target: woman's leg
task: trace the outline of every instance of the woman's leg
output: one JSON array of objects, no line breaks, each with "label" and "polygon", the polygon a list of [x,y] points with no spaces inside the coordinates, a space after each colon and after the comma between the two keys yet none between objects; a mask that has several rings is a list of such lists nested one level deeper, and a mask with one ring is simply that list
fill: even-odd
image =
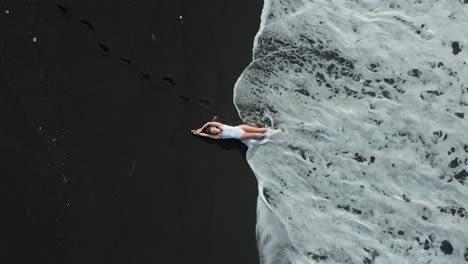
[{"label": "woman's leg", "polygon": [[241,127],[245,132],[252,133],[265,133],[269,130],[266,128],[259,128],[243,124],[244,125],[239,125],[240,129]]},{"label": "woman's leg", "polygon": [[265,136],[263,133],[253,133],[245,132],[239,139],[241,140],[255,138],[261,138]]}]

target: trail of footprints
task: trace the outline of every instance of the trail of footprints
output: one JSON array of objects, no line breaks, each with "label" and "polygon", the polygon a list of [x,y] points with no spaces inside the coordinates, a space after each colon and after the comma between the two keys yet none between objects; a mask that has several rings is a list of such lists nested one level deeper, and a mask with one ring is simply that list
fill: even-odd
[{"label": "trail of footprints", "polygon": [[[56,4],[57,9],[60,15],[65,18],[69,18],[72,17],[72,8],[64,4]],[[97,27],[92,23],[90,19],[86,18],[82,18],[79,22],[89,30],[95,32]],[[108,45],[101,42],[97,43],[97,45],[101,52],[106,55],[111,56],[111,50]],[[174,77],[170,76],[162,76],[161,81],[167,84],[172,86],[176,86],[176,81]],[[210,101],[206,99],[195,99],[195,102],[199,104],[200,106],[209,108]],[[151,77],[151,73],[139,72],[139,76],[145,80],[150,80],[152,76]],[[122,56],[119,61],[125,64],[128,65],[132,64],[130,58]],[[179,98],[184,102],[190,101],[191,99],[189,96],[179,95]],[[156,36],[152,33],[152,40],[157,40]]]},{"label": "trail of footprints", "polygon": [[[62,4],[56,4],[57,8],[61,16],[65,18],[70,18],[72,15],[72,8],[66,5]],[[81,24],[87,27],[90,31],[95,32],[96,28],[89,19],[84,18],[80,20]],[[104,54],[108,55],[112,54],[111,53],[109,46],[101,42],[102,43],[97,43],[99,48]],[[151,79],[151,75],[147,73],[141,72],[140,71],[140,75],[146,80],[147,80]],[[128,65],[131,64],[130,58],[120,57],[120,60],[124,63]],[[173,81],[172,85],[175,85],[175,81]],[[169,77],[164,77],[167,78]]]}]

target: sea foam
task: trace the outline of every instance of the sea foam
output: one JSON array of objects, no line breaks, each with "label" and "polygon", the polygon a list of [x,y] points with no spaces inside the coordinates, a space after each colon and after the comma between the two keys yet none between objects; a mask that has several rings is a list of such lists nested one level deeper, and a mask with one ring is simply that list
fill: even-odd
[{"label": "sea foam", "polygon": [[257,239],[262,264],[285,263],[468,263],[468,49],[468,6],[463,0],[389,1],[357,0],[353,1],[325,0],[320,1],[282,0],[265,0],[259,30],[254,40],[253,60],[239,78],[234,87],[234,103],[242,120],[246,123],[261,126],[273,126],[282,132],[270,136],[266,144],[248,144],[247,160],[258,180]]}]

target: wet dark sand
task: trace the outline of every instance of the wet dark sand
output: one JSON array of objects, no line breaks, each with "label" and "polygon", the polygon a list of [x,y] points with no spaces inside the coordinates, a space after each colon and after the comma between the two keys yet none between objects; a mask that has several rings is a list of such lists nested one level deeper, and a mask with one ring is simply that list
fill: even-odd
[{"label": "wet dark sand", "polygon": [[240,122],[232,101],[232,91],[235,81],[251,60],[253,40],[259,26],[262,1],[102,1],[36,1],[0,1],[0,164],[2,205],[0,257],[8,263],[259,263],[255,237],[257,182],[245,159],[245,146],[239,141],[205,139],[191,134],[190,129],[197,128],[217,114],[227,124],[236,124]]}]

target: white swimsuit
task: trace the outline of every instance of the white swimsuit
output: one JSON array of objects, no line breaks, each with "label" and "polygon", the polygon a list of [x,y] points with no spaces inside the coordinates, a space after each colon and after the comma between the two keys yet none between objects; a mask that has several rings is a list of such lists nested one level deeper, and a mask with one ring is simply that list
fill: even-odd
[{"label": "white swimsuit", "polygon": [[240,139],[240,138],[245,132],[243,129],[238,126],[231,126],[223,124],[222,126],[223,132],[221,135],[221,138],[225,139],[230,138]]}]

